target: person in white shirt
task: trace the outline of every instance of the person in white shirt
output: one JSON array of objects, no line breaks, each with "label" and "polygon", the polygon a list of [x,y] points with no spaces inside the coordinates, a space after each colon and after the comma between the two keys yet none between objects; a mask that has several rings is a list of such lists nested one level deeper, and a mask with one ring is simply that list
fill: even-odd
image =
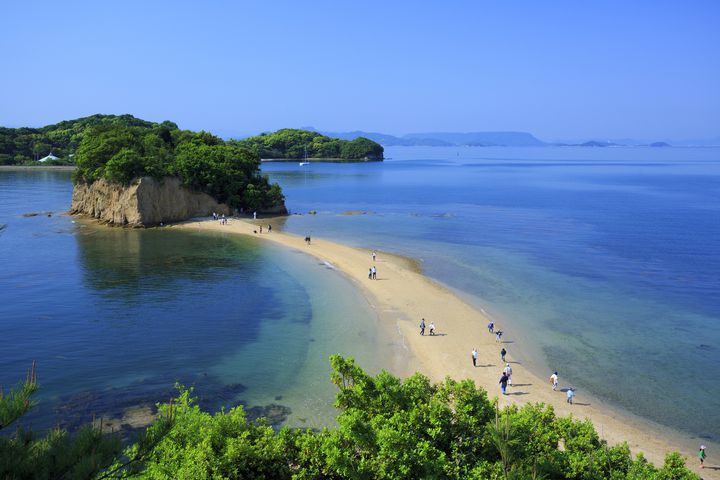
[{"label": "person in white shirt", "polygon": [[477,365],[478,352],[477,351],[474,347],[471,354],[472,355],[472,359],[473,365],[475,368]]},{"label": "person in white shirt", "polygon": [[557,389],[558,383],[558,374],[556,370],[550,377],[550,382],[552,386],[553,391],[555,391]]},{"label": "person in white shirt", "polygon": [[508,383],[511,387],[512,385],[512,369],[509,363],[506,363],[506,365],[503,371],[507,376],[508,378]]}]

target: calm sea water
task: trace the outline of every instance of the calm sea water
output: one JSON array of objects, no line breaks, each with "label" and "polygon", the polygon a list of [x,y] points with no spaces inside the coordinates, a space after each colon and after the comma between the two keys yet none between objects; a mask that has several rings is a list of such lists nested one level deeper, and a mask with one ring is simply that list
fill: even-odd
[{"label": "calm sea water", "polygon": [[[387,162],[362,164],[265,164],[262,169],[283,186],[292,215],[283,223],[286,230],[421,258],[426,272],[490,313],[514,341],[512,355],[533,361],[547,372],[557,369],[563,381],[639,415],[697,436],[717,441],[720,414],[720,149],[446,148],[387,148]],[[0,339],[0,384],[7,386],[22,376],[33,359],[39,360],[42,400],[36,418],[42,423],[171,394],[175,379],[194,386],[210,408],[241,402],[251,405],[283,404],[292,407],[291,424],[326,424],[334,391],[327,380],[327,355],[336,352],[355,355],[371,371],[395,362],[398,345],[378,333],[374,314],[343,277],[303,255],[249,239],[157,229],[142,231],[88,227],[62,215],[22,217],[25,212],[65,211],[70,203],[71,181],[65,172],[0,172]]]},{"label": "calm sea water", "polygon": [[[60,214],[69,208],[72,186],[68,172],[14,172],[0,171],[0,385],[13,386],[36,359],[41,387],[38,407],[30,418],[37,428],[60,422],[72,427],[97,415],[120,415],[126,407],[170,399],[175,381],[191,386],[209,410],[242,402],[250,407],[278,404],[292,408],[289,424],[325,425],[333,421],[334,386],[330,385],[328,356],[333,353],[352,355],[372,371],[389,362],[393,349],[383,345],[393,339],[379,339],[375,313],[340,274],[304,255],[249,238],[158,229],[138,230],[98,227]],[[25,213],[42,213],[27,218]]]},{"label": "calm sea water", "polygon": [[284,228],[292,232],[332,238],[361,247],[382,249],[422,259],[427,274],[450,286],[492,314],[517,343],[512,353],[535,361],[546,374],[558,370],[563,381],[639,415],[703,438],[717,440],[720,429],[720,149],[668,148],[442,148],[400,147],[386,149],[387,162],[362,164],[313,164],[302,168],[295,163],[264,164],[264,171],[283,186],[291,212],[302,213],[288,218]]}]

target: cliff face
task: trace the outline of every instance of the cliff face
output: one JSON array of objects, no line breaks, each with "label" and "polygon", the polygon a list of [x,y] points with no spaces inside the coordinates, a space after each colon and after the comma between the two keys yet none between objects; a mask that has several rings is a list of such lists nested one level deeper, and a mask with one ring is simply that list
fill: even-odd
[{"label": "cliff face", "polygon": [[117,185],[102,179],[90,184],[76,184],[73,191],[70,214],[85,214],[108,223],[121,226],[144,227],[170,222],[185,220],[194,217],[210,215],[214,212],[227,215],[231,214],[231,210],[227,205],[218,203],[215,199],[204,193],[193,192],[182,186],[179,178],[167,177],[160,181],[149,177],[142,177],[128,186]]}]

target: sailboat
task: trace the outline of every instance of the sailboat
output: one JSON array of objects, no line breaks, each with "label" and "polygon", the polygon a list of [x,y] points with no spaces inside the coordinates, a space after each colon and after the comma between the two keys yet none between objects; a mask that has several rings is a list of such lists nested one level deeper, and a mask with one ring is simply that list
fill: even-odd
[{"label": "sailboat", "polygon": [[305,145],[304,152],[304,161],[300,162],[299,164],[300,166],[304,166],[309,165],[308,157],[307,152],[307,148]]}]

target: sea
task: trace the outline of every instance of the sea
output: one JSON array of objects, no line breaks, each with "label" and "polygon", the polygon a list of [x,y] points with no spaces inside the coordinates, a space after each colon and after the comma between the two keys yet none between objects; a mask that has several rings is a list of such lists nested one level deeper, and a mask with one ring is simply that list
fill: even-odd
[{"label": "sea", "polygon": [[[418,259],[425,274],[485,311],[506,332],[512,355],[533,365],[541,377],[557,370],[563,383],[573,385],[578,392],[696,439],[717,442],[720,429],[720,148],[580,147],[387,147],[385,161],[353,164],[265,162],[262,171],[283,187],[290,215],[279,223],[283,230]],[[322,426],[332,423],[334,394],[327,357],[334,352],[352,356],[369,371],[404,369],[402,340],[381,330],[373,309],[350,282],[332,268],[302,254],[250,238],[162,229],[132,230],[99,227],[62,214],[69,206],[72,186],[68,172],[0,172],[0,383],[6,388],[21,378],[36,359],[41,387],[35,422],[76,424],[98,409],[114,412],[138,402],[171,396],[176,381],[193,387],[206,409],[241,403],[254,412],[279,412],[279,424]],[[482,324],[468,336],[487,334]]]}]

